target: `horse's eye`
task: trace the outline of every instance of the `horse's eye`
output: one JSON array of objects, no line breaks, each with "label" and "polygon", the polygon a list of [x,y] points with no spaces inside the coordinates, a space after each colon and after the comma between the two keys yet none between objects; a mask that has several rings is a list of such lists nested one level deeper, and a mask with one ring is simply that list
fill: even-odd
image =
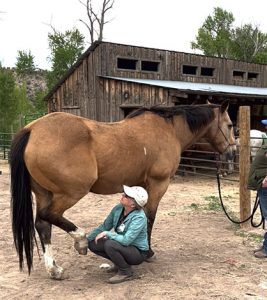
[{"label": "horse's eye", "polygon": [[229,124],[228,127],[229,129],[233,128],[233,124]]}]

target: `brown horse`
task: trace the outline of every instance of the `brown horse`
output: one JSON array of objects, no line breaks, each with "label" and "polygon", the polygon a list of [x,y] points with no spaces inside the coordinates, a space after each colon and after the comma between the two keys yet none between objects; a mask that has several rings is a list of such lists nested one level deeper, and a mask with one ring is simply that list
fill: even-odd
[{"label": "brown horse", "polygon": [[[20,131],[12,142],[10,162],[11,166],[11,187],[12,193],[11,202],[13,235],[16,248],[19,255],[20,270],[23,266],[23,260],[25,254],[29,273],[32,267],[34,232],[34,222],[32,204],[32,190],[35,194],[36,208],[35,226],[40,238],[44,254],[44,260],[47,271],[52,278],[58,279],[62,277],[63,269],[55,263],[51,249],[51,226],[55,225],[69,233],[74,240],[76,249],[81,254],[87,254],[87,244],[85,232],[63,217],[63,213],[89,192],[100,194],[110,194],[122,192],[122,185],[141,185],[148,191],[149,199],[145,209],[148,219],[148,225],[149,243],[158,205],[179,165],[181,152],[197,141],[200,137],[205,136],[215,149],[221,153],[229,151],[234,143],[233,125],[227,112],[228,102],[220,105],[210,105],[142,108],[132,113],[125,119],[119,122],[109,123],[102,123],[65,113],[51,113],[33,122]],[[150,247],[150,257],[154,253]]]}]

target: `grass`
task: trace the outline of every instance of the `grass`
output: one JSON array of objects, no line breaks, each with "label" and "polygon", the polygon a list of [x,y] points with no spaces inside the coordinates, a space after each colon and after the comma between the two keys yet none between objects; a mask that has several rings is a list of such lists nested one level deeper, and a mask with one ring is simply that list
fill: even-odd
[{"label": "grass", "polygon": [[199,210],[201,208],[200,205],[199,205],[195,203],[191,203],[191,205],[189,207],[193,210]]},{"label": "grass", "polygon": [[261,243],[263,238],[264,237],[260,234],[255,233],[251,233],[241,230],[237,230],[236,232],[235,230],[235,235],[245,238],[251,241],[253,241],[257,243]]},{"label": "grass", "polygon": [[220,201],[218,197],[212,195],[210,196],[204,197],[204,199],[206,202],[205,204],[201,205],[202,204],[191,203],[191,205],[189,207],[190,209],[195,210],[203,210],[218,211],[222,210]]},{"label": "grass", "polygon": [[207,201],[207,203],[208,204],[204,205],[203,209],[206,210],[218,211],[222,210],[221,204],[219,198],[220,197],[212,196],[206,196],[208,197],[204,197],[205,201]]},{"label": "grass", "polygon": [[[200,210],[217,211],[221,211],[222,209],[221,203],[219,197],[212,195],[204,197],[204,199],[206,203],[204,204],[200,204],[192,203],[189,207],[190,209],[195,210]],[[256,242],[257,243],[261,243],[263,238],[261,234],[253,233],[240,230],[240,225],[238,224],[234,224],[233,222],[234,232],[235,230],[235,235],[242,237],[250,241]],[[237,219],[235,215],[232,211],[227,211],[228,215],[234,220],[238,220]],[[229,196],[224,196],[224,198],[232,198],[232,196],[228,195]]]}]

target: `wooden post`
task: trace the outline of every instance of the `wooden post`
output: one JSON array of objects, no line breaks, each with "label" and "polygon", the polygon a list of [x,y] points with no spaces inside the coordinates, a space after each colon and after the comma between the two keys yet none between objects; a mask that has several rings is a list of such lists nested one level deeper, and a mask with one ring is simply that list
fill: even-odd
[{"label": "wooden post", "polygon": [[[240,210],[240,220],[242,221],[248,218],[251,214],[251,195],[250,190],[247,189],[247,182],[250,166],[250,110],[250,106],[240,106],[239,111],[239,138],[240,148],[239,155],[240,153],[239,160],[239,176]],[[250,221],[241,224],[241,227],[245,228],[250,227]]]}]

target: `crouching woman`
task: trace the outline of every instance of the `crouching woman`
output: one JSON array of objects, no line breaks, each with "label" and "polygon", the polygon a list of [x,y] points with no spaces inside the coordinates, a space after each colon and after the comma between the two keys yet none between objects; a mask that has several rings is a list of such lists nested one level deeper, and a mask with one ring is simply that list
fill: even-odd
[{"label": "crouching woman", "polygon": [[118,283],[134,279],[135,277],[133,270],[131,266],[141,264],[147,257],[149,248],[148,244],[147,227],[147,218],[143,209],[148,199],[148,195],[145,189],[139,186],[133,186],[131,187],[123,185],[124,192],[121,197],[120,203],[113,208],[107,217],[104,222],[87,235],[88,243],[88,247],[92,252],[109,260],[115,265],[106,271],[110,273],[114,272],[117,274],[108,280],[108,283]]}]

